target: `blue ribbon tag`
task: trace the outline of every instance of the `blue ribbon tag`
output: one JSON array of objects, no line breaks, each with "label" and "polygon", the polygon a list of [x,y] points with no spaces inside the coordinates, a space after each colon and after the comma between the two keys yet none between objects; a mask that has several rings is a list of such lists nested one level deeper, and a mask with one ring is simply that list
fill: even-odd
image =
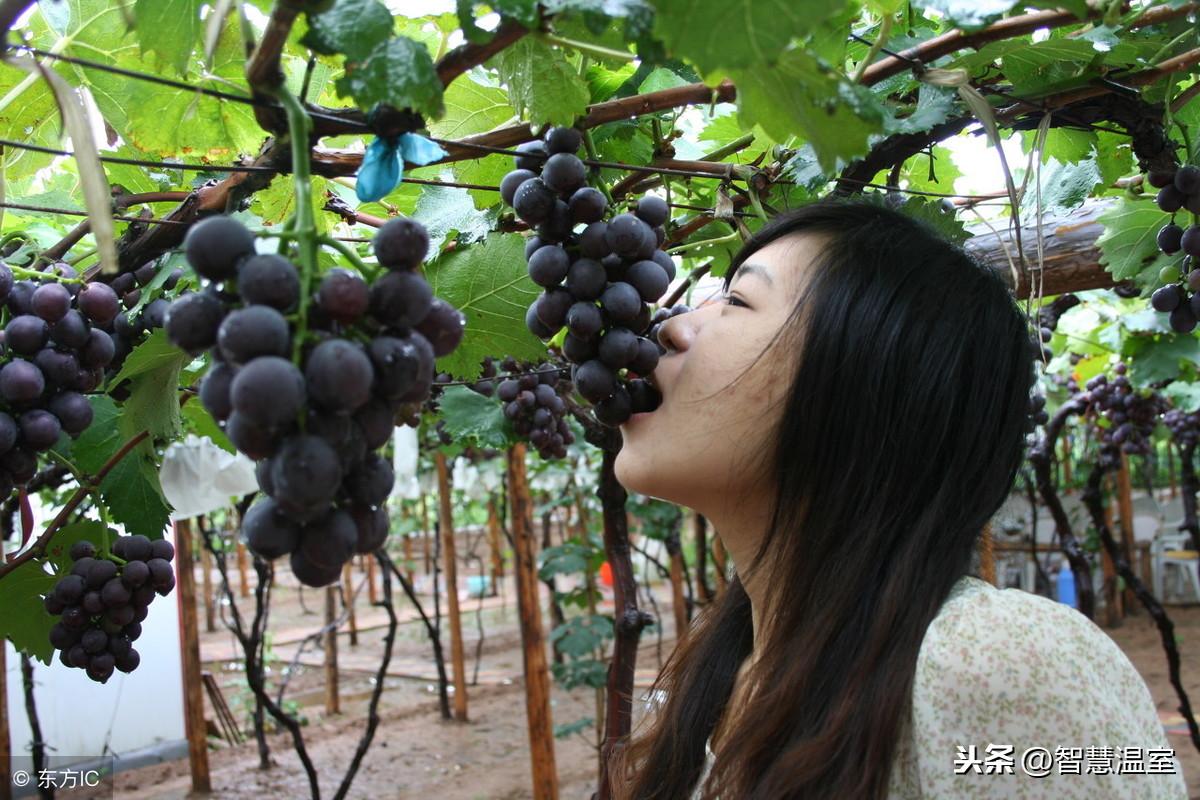
[{"label": "blue ribbon tag", "polygon": [[446,156],[447,152],[436,143],[418,134],[406,133],[396,138],[376,137],[367,148],[356,181],[356,194],[361,202],[369,202],[381,199],[395,189],[402,180],[404,162],[421,166]]}]

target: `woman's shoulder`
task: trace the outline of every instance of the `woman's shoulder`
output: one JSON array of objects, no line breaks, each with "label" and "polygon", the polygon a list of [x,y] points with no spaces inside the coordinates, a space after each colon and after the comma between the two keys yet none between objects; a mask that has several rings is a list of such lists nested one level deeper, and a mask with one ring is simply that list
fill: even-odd
[{"label": "woman's shoulder", "polygon": [[[1187,798],[1178,760],[1171,754],[1149,689],[1129,659],[1104,631],[1074,608],[1018,589],[1000,589],[972,575],[959,580],[927,629],[919,653],[913,689],[911,741],[904,772],[921,786],[920,797],[1003,797],[1008,790],[1029,797],[1085,798],[1096,794],[1116,798]],[[1023,771],[1022,760],[1028,752],[1044,750],[1051,756],[1053,774],[1037,779]],[[1132,760],[1134,747],[1140,751],[1148,772],[1172,769],[1176,774],[1096,774]],[[1001,774],[978,774],[996,768]]]}]

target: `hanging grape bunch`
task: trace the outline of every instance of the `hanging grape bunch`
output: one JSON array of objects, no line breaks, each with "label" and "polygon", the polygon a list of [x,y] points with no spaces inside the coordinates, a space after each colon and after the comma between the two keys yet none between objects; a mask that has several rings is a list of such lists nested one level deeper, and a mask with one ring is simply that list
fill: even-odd
[{"label": "hanging grape bunch", "polygon": [[515,169],[506,175],[500,185],[501,197],[523,221],[536,228],[536,234],[528,240],[525,251],[530,278],[544,289],[525,314],[528,329],[545,341],[567,327],[562,353],[573,364],[572,379],[578,392],[594,406],[594,414],[601,423],[615,427],[635,413],[655,410],[662,396],[643,378],[655,369],[660,352],[656,344],[644,335],[652,320],[649,305],[660,298],[675,275],[674,262],[659,246],[665,241],[664,225],[670,212],[665,200],[649,194],[639,200],[634,211],[605,218],[609,210],[605,194],[585,184],[588,170],[576,154],[582,143],[581,133],[572,127],[550,128],[544,139],[520,145]]},{"label": "hanging grape bunch", "polygon": [[[1155,200],[1160,210],[1172,214],[1172,220],[1160,229],[1157,236],[1159,250],[1168,255],[1184,253],[1179,263],[1165,266],[1160,270],[1159,279],[1165,284],[1154,291],[1151,297],[1151,306],[1158,311],[1168,313],[1171,328],[1177,332],[1188,333],[1194,329],[1200,316],[1200,225],[1195,221],[1200,213],[1200,166],[1186,165],[1174,171],[1151,171],[1147,177],[1149,184],[1159,190]],[[1175,215],[1182,209],[1192,214],[1192,224],[1184,229],[1176,222]]]},{"label": "hanging grape bunch", "polygon": [[305,585],[322,586],[339,579],[343,564],[357,553],[371,553],[384,543],[390,526],[384,505],[395,480],[390,462],[377,452],[391,437],[397,415],[409,420],[413,405],[426,401],[434,379],[434,359],[452,352],[461,340],[466,320],[458,310],[436,297],[418,270],[430,243],[424,227],[409,218],[393,218],[377,231],[373,243],[376,258],[387,270],[370,284],[352,271],[335,267],[324,274],[310,296],[305,297],[300,271],[280,254],[255,254],[254,235],[231,217],[213,216],[190,228],[185,241],[186,258],[208,286],[173,302],[166,316],[166,335],[177,346],[195,355],[209,348],[213,362],[200,387],[199,398],[240,452],[255,460],[259,485],[266,495],[247,511],[241,532],[250,548],[265,559],[289,556],[293,574]]},{"label": "hanging grape bunch", "polygon": [[1102,416],[1109,423],[1105,427],[1097,426],[1100,442],[1099,465],[1106,470],[1119,467],[1120,453],[1146,455],[1150,452],[1150,440],[1158,418],[1167,408],[1165,399],[1157,392],[1142,394],[1136,391],[1126,376],[1126,364],[1118,363],[1114,369],[1118,376],[1111,381],[1103,374],[1095,376],[1086,383],[1085,399],[1089,404],[1085,415],[1097,422]]},{"label": "hanging grape bunch", "polygon": [[168,594],[176,584],[171,563],[175,550],[168,540],[151,540],[142,535],[116,538],[110,550],[123,564],[102,555],[92,542],[81,540],[72,545],[69,555],[73,563],[70,573],[61,578],[43,599],[47,612],[60,618],[50,630],[49,641],[60,653],[60,661],[67,667],[84,669],[93,682],[106,683],[115,669],[129,674],[141,663],[139,653],[132,645],[142,633],[142,623],[155,596]]},{"label": "hanging grape bunch", "polygon": [[1163,415],[1163,421],[1177,446],[1182,450],[1194,450],[1200,442],[1200,411],[1186,412],[1180,409],[1172,408]]},{"label": "hanging grape bunch", "polygon": [[539,364],[519,363],[511,357],[506,357],[500,365],[505,373],[523,372],[520,376],[502,379],[495,387],[495,394],[503,404],[503,412],[519,436],[526,437],[544,460],[566,457],[567,446],[576,440],[566,420],[567,404],[561,393],[570,391],[570,383],[563,371],[548,363]]},{"label": "hanging grape bunch", "polygon": [[[159,297],[145,304],[134,315],[133,310],[141,302],[143,290],[157,274],[157,265],[151,261],[136,270],[116,275],[108,285],[116,294],[125,310],[116,314],[111,326],[111,333],[114,345],[114,357],[107,370],[109,377],[118,373],[125,359],[146,335],[163,326],[166,312],[170,304],[169,300]],[[183,276],[183,269],[174,269],[160,287],[165,291],[172,291]]]},{"label": "hanging grape bunch", "polygon": [[7,498],[17,486],[24,486],[38,471],[39,455],[53,447],[63,433],[75,439],[92,423],[93,410],[85,395],[94,391],[104,382],[106,366],[114,359],[114,341],[107,331],[120,308],[116,294],[105,283],[78,283],[75,270],[65,263],[51,265],[43,274],[17,268],[15,273],[32,277],[15,281],[14,269],[0,263],[0,301],[5,303],[9,316],[3,331],[3,353],[0,357],[0,498]]}]

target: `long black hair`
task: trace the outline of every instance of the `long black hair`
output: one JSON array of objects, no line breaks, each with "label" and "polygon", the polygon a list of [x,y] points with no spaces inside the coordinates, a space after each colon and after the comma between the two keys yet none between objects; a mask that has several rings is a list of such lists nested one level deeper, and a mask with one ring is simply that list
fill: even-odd
[{"label": "long black hair", "polygon": [[[775,486],[771,521],[751,564],[737,564],[738,574],[673,652],[653,686],[667,695],[661,707],[611,762],[615,796],[621,800],[687,799],[702,775],[707,738],[721,720],[723,736],[704,796],[741,800],[873,800],[885,798],[896,746],[909,716],[916,661],[925,630],[957,580],[966,574],[983,527],[1009,493],[1023,457],[1034,351],[1025,319],[1002,278],[916,219],[877,203],[859,200],[815,203],[775,217],[754,234],[734,258],[725,286],[746,259],[767,244],[791,236],[819,236],[820,253],[808,267],[791,315],[769,353],[790,388],[763,467]],[[743,708],[727,709],[735,678],[752,648],[762,655],[745,673],[751,692]],[[761,631],[752,631],[751,607],[743,579],[770,587],[757,614]]]}]

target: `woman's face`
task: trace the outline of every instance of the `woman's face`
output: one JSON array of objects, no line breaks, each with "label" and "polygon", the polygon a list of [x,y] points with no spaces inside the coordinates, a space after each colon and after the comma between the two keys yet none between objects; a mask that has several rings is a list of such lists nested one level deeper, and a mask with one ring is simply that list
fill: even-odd
[{"label": "woman's face", "polygon": [[628,489],[695,509],[717,522],[732,500],[762,500],[766,488],[760,460],[768,454],[795,363],[792,349],[785,346],[758,356],[783,328],[802,287],[807,268],[819,251],[820,238],[810,235],[793,235],[774,241],[750,256],[734,275],[726,298],[669,319],[659,330],[659,339],[667,349],[651,377],[662,393],[662,404],[654,412],[636,415],[620,427],[625,441],[615,463],[616,477]]}]

